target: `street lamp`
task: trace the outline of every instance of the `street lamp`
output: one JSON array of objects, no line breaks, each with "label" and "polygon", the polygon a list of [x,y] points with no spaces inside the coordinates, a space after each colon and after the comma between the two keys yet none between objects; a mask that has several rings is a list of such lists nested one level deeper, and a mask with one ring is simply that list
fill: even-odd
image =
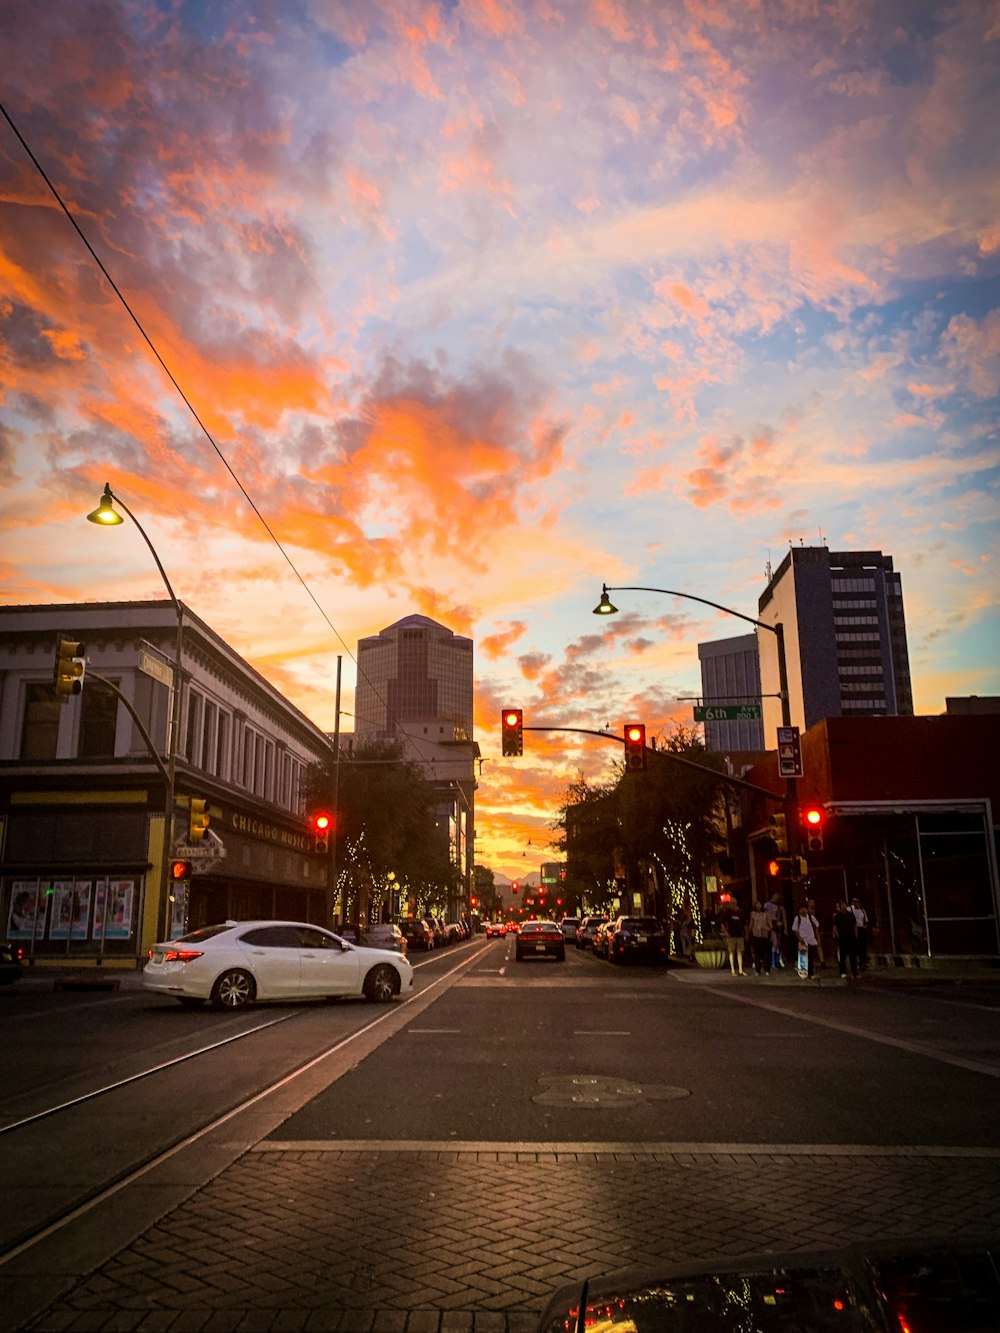
[{"label": "street lamp", "polygon": [[783,625],[779,622],[772,625],[709,600],[688,593],[658,588],[627,586],[610,588],[602,584],[602,594],[598,606],[594,608],[594,615],[611,615],[619,611],[611,602],[608,591],[644,591],[673,596],[695,601],[741,619],[775,634],[779,669],[779,693],[782,715],[782,726],[790,726],[790,711]]},{"label": "street lamp", "polygon": [[174,842],[173,830],[175,793],[176,759],[180,721],[181,683],[181,663],[183,640],[183,609],[175,594],[158,555],[142,525],[123,500],[112,492],[110,484],[106,483],[98,507],[87,516],[88,520],[98,525],[111,527],[120,525],[124,521],[113,507],[116,502],[137,527],[153,558],[175,611],[176,622],[175,658],[169,701],[166,742],[166,786],[164,816],[164,843],[161,861],[160,892],[162,923],[161,938],[166,938],[170,927],[169,898],[169,864]]}]

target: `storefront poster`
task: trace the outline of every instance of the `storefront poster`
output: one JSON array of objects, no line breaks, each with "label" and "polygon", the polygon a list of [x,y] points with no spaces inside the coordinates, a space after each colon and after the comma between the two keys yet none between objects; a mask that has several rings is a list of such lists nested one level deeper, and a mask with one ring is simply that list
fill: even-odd
[{"label": "storefront poster", "polygon": [[95,906],[94,933],[95,938],[114,939],[127,939],[131,936],[135,885],[133,880],[100,881],[97,887],[97,897]]},{"label": "storefront poster", "polygon": [[7,929],[7,939],[32,939],[36,937],[36,931],[45,923],[39,922],[40,908],[44,911],[44,900],[41,896],[41,888],[38,881],[15,881],[12,886],[11,898]]},{"label": "storefront poster", "polygon": [[49,939],[86,939],[88,934],[92,887],[91,882],[53,881],[52,914],[49,926]]}]

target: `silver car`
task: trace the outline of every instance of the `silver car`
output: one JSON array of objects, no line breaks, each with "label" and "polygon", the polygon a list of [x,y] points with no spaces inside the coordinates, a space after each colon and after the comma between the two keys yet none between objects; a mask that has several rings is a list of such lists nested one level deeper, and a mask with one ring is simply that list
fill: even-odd
[{"label": "silver car", "polygon": [[404,954],[353,944],[320,927],[306,923],[260,920],[225,923],[206,927],[174,940],[154,945],[141,977],[144,989],[176,998],[182,1005],[197,1006],[209,1001],[214,1007],[236,1009],[258,1001],[353,996],[384,1003],[413,988],[413,969]]}]

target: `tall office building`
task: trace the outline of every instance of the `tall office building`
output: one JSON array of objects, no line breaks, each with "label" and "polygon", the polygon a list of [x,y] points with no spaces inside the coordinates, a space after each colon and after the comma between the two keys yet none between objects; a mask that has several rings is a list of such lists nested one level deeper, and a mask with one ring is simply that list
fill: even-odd
[{"label": "tall office building", "polygon": [[[753,633],[721,640],[699,643],[698,654],[701,666],[702,700],[705,706],[722,705],[759,704],[761,696],[760,674],[757,639]],[[705,749],[718,753],[755,752],[764,751],[763,721],[759,720],[708,720],[704,723]]]},{"label": "tall office building", "polygon": [[[913,708],[900,575],[894,571],[892,558],[879,551],[834,552],[824,547],[792,547],[771,577],[759,601],[759,619],[766,624],[783,626],[791,724],[805,729],[826,718],[842,716],[912,715]],[[777,635],[758,632],[766,744],[774,747],[776,726],[781,722],[779,700],[765,697],[778,691]]]},{"label": "tall office building", "polygon": [[451,858],[461,877],[462,894],[449,893],[448,917],[469,913],[474,884],[476,763],[480,752],[473,738],[473,641],[422,615],[413,614],[358,642],[358,678],[355,699],[355,739],[362,743],[380,740],[399,740],[406,760],[417,765],[440,794],[440,826],[452,849]]},{"label": "tall office building", "polygon": [[358,678],[355,702],[355,734],[363,740],[397,738],[401,722],[436,720],[454,724],[454,739],[471,739],[473,732],[473,640],[460,636],[426,616],[413,614],[358,642]]}]

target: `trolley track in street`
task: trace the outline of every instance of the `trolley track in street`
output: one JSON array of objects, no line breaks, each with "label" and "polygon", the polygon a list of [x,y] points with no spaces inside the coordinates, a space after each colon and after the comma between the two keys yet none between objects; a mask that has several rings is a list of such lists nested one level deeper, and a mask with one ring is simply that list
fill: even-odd
[{"label": "trolley track in street", "polygon": [[253,1026],[149,1063],[61,1098],[39,1102],[39,1087],[7,1100],[6,1111],[21,1104],[23,1112],[0,1127],[0,1166],[8,1196],[19,1203],[0,1216],[0,1263],[3,1267],[182,1152],[198,1145],[232,1120],[345,1055],[355,1064],[379,1038],[379,1028],[391,1032],[408,1021],[411,1007],[425,1008],[440,987],[465,970],[480,955],[473,945],[413,963],[418,983],[413,994],[373,1014],[370,1004],[314,1001],[281,1007],[281,1012],[261,1023],[269,1005],[253,1011]]}]

